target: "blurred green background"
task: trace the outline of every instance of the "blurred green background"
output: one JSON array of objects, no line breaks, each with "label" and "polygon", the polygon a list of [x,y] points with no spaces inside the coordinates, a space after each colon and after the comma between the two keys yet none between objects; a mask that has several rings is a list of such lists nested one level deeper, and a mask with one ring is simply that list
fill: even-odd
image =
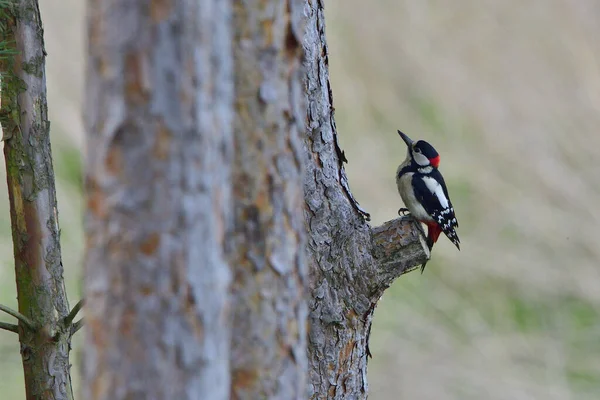
[{"label": "blurred green background", "polygon": [[[395,217],[401,203],[394,184],[394,171],[405,155],[405,146],[395,132],[400,128],[412,137],[430,140],[442,155],[442,168],[460,221],[461,253],[444,238],[440,240],[424,275],[412,273],[396,281],[377,307],[372,335],[373,360],[369,364],[370,399],[440,400],[459,399],[600,399],[600,243],[595,231],[600,223],[600,133],[600,3],[593,0],[470,1],[396,0],[332,0],[326,2],[327,29],[337,125],[349,162],[347,168],[352,190],[377,224]],[[41,0],[48,54],[47,74],[64,260],[71,304],[79,299],[83,243],[81,189],[82,103],[85,44],[84,0]],[[0,302],[17,307],[5,179],[0,176]],[[0,330],[0,399],[23,399],[22,377],[17,339]]]}]

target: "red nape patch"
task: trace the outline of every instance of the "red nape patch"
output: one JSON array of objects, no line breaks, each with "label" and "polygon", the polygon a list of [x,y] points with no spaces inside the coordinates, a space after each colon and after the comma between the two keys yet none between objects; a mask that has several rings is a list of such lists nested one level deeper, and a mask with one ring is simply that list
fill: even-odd
[{"label": "red nape patch", "polygon": [[432,166],[435,166],[433,167],[438,168],[440,161],[440,157],[439,155],[436,157],[432,158],[429,160]]},{"label": "red nape patch", "polygon": [[436,243],[442,231],[441,227],[436,223],[435,222],[431,222],[426,224],[428,227],[428,237],[431,239],[432,243]]}]

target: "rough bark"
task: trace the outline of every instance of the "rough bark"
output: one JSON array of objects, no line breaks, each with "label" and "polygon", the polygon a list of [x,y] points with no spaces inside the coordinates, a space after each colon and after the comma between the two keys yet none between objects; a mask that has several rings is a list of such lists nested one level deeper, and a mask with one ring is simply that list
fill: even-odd
[{"label": "rough bark", "polygon": [[[20,0],[2,10],[3,17],[0,23],[0,40],[12,47],[13,56],[0,59],[0,72],[2,76],[1,110],[0,121],[2,125],[13,238],[18,304],[18,314],[2,306],[2,310],[17,317],[19,321],[18,329],[25,379],[27,399],[73,399],[69,369],[69,354],[72,331],[70,321],[64,321],[69,311],[63,276],[60,245],[56,194],[50,143],[46,96],[45,67],[45,55],[42,23],[37,0]],[[3,329],[15,327],[3,323]]]},{"label": "rough bark", "polygon": [[[228,397],[239,399],[268,398],[305,398],[307,385],[310,398],[366,399],[367,342],[373,311],[380,296],[395,278],[426,260],[428,254],[416,224],[408,218],[399,218],[371,230],[365,213],[352,196],[343,167],[344,155],[338,145],[328,75],[323,6],[319,0],[232,0],[232,20],[228,20],[229,3],[216,0],[130,1],[91,0],[88,106],[87,217],[88,249],[85,272],[89,322],[84,363],[84,398],[95,399]],[[227,315],[228,263],[233,266],[231,338]],[[303,300],[307,277],[303,248],[308,248],[310,298],[308,309]],[[305,318],[309,312],[308,361]],[[235,94],[229,84],[235,76]],[[304,72],[300,63],[305,54]],[[304,222],[309,232],[306,242]]]},{"label": "rough bark", "polygon": [[224,252],[224,238],[230,222],[233,151],[232,113],[233,101],[231,34],[230,28],[231,6],[228,0],[89,0],[89,53],[87,79],[86,125],[88,144],[86,168],[86,224],[87,250],[85,266],[85,285],[87,306],[82,399],[228,399],[230,385],[229,360],[230,326],[228,294],[231,275]]},{"label": "rough bark", "polygon": [[309,361],[309,398],[314,399],[365,399],[367,395],[367,382],[366,373],[368,336],[374,308],[381,295],[394,279],[426,260],[429,254],[416,224],[408,217],[393,220],[378,228],[371,229],[368,223],[368,214],[362,210],[350,192],[343,166],[345,157],[338,144],[333,111],[333,101],[328,75],[328,58],[322,0],[306,0],[308,23],[303,43],[306,54],[306,91],[308,98],[307,129],[305,139],[307,165],[304,182],[306,207],[305,218],[309,236],[307,244],[310,274],[309,319],[310,327],[308,351]]},{"label": "rough bark", "polygon": [[230,246],[233,255],[231,261],[234,271],[233,295],[234,309],[232,348],[232,378],[231,399],[306,399],[306,324],[307,310],[305,300],[307,273],[304,254],[305,234],[302,211],[302,186],[303,154],[301,136],[303,132],[306,109],[301,70],[303,55],[301,43],[304,27],[303,3],[291,0],[234,0],[234,43],[236,102],[235,135],[234,210],[235,225]]}]

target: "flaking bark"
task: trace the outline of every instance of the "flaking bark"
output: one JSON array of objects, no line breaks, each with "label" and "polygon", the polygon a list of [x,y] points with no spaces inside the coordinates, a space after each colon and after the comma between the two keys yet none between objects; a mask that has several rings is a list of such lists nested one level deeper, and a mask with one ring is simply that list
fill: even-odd
[{"label": "flaking bark", "polygon": [[303,3],[291,0],[234,0],[234,41],[236,101],[235,138],[234,208],[235,222],[231,245],[231,264],[234,269],[233,295],[234,309],[232,348],[232,399],[306,399],[306,301],[307,271],[304,258],[305,234],[302,212],[302,184],[303,154],[301,136],[304,131],[306,108],[301,69],[303,53],[301,43],[304,26]]},{"label": "flaking bark", "polygon": [[349,190],[343,164],[345,157],[338,144],[333,111],[333,100],[328,73],[328,52],[325,37],[325,24],[322,0],[306,0],[306,9],[309,17],[303,44],[306,52],[306,91],[308,98],[307,128],[305,143],[307,164],[304,185],[306,206],[305,221],[308,228],[308,256],[310,272],[309,319],[310,327],[308,351],[309,359],[309,398],[314,399],[366,399],[368,390],[366,373],[368,336],[374,309],[380,297],[394,279],[426,260],[429,255],[415,223],[407,217],[391,221],[378,228],[371,229],[367,222],[369,216],[358,204]]},{"label": "flaking bark", "polygon": [[47,113],[45,70],[45,55],[42,23],[37,0],[21,0],[3,9],[4,17],[0,24],[0,40],[13,47],[13,56],[0,59],[0,73],[2,77],[1,111],[0,120],[2,125],[12,228],[19,313],[24,316],[19,321],[18,329],[24,372],[27,399],[44,400],[73,399],[70,375],[69,354],[72,328],[64,320],[69,311],[63,276],[60,245],[56,194],[49,133],[50,126]]},{"label": "flaking bark", "polygon": [[230,384],[229,360],[230,324],[228,299],[230,272],[224,252],[225,233],[230,224],[232,163],[233,159],[232,107],[233,101],[231,3],[227,0],[89,0],[89,53],[87,79],[86,125],[88,142],[86,173],[86,227],[87,245],[85,283],[87,305],[82,398],[87,400],[164,399],[228,399]]}]

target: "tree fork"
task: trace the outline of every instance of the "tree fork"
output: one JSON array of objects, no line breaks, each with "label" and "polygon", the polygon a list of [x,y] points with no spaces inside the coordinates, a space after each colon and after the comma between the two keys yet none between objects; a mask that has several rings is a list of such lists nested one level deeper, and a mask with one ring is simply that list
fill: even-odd
[{"label": "tree fork", "polygon": [[328,66],[328,51],[325,36],[325,21],[322,0],[306,0],[307,26],[304,39],[306,79],[305,88],[308,97],[307,130],[304,138],[307,164],[304,181],[305,203],[305,222],[308,228],[308,256],[310,272],[309,321],[310,325],[308,353],[309,357],[309,398],[314,399],[366,399],[368,388],[366,374],[369,332],[374,309],[381,295],[398,276],[414,269],[430,256],[417,224],[409,217],[397,218],[375,228],[368,226],[368,214],[358,204],[350,192],[343,164],[347,160],[338,144]]}]

